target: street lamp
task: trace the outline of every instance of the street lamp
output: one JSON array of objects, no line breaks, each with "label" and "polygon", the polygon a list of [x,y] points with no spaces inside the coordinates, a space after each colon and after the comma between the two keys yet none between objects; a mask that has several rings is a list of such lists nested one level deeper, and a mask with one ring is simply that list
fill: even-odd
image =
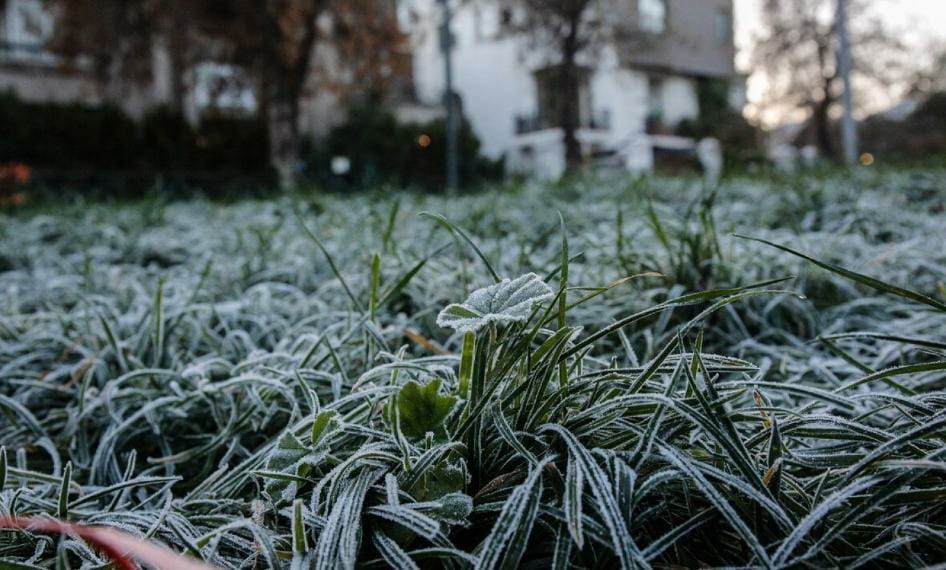
[{"label": "street lamp", "polygon": [[847,164],[851,165],[856,163],[858,156],[857,127],[853,115],[853,98],[851,78],[851,60],[849,40],[847,30],[846,0],[837,0],[837,13],[836,22],[839,39],[839,48],[838,64],[844,87],[843,96],[843,104],[844,110],[842,124],[842,140],[844,159]]},{"label": "street lamp", "polygon": [[445,85],[444,92],[444,103],[446,114],[446,181],[447,189],[457,189],[459,185],[459,170],[457,140],[458,121],[456,104],[453,87],[453,72],[452,59],[453,37],[450,26],[452,17],[449,0],[439,0],[442,8],[441,48],[444,59]]}]

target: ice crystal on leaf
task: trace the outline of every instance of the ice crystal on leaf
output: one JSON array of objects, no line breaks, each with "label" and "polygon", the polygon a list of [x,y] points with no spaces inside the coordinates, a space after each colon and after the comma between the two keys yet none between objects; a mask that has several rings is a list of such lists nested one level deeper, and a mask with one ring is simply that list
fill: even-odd
[{"label": "ice crystal on leaf", "polygon": [[530,273],[512,280],[505,279],[498,283],[476,290],[462,303],[449,305],[438,314],[437,323],[440,327],[452,328],[459,331],[476,331],[491,322],[504,323],[527,320],[531,311],[536,304],[554,297],[552,290],[536,273]]}]

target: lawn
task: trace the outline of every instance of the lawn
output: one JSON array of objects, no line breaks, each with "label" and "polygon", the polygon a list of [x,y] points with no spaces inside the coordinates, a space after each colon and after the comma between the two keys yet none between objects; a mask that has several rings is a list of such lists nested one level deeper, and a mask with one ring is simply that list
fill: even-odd
[{"label": "lawn", "polygon": [[[587,568],[696,566],[825,567],[927,566],[946,562],[946,171],[864,171],[730,180],[711,193],[694,180],[592,178],[560,184],[526,184],[449,198],[381,190],[355,195],[290,195],[267,200],[44,204],[0,218],[0,516],[51,517],[123,529],[220,568],[484,567]],[[0,531],[0,560],[26,567],[101,566],[106,558],[80,540],[24,531]]]}]

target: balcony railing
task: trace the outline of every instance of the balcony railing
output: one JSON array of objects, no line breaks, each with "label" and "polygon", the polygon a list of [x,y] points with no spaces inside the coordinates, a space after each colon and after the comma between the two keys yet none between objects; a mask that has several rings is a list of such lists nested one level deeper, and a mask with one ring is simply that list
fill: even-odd
[{"label": "balcony railing", "polygon": [[[556,118],[543,115],[532,114],[534,115],[519,115],[515,117],[515,131],[517,135],[520,135],[544,130],[561,128],[561,122]],[[578,125],[579,129],[607,131],[611,129],[611,119],[609,110],[600,110],[592,115],[581,118]]]},{"label": "balcony railing", "polygon": [[49,51],[44,44],[36,43],[13,42],[4,39],[0,39],[0,61],[7,61],[29,63],[39,63],[50,64],[56,62],[56,56]]}]

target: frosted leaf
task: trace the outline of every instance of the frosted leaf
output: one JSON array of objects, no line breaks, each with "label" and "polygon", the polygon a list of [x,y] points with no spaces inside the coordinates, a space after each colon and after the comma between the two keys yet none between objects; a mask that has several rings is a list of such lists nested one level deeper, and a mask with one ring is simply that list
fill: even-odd
[{"label": "frosted leaf", "polygon": [[312,466],[318,463],[325,453],[315,453],[295,436],[287,430],[267,456],[266,470],[256,472],[266,480],[265,485],[266,492],[275,499],[290,502],[294,499],[300,479],[304,478]]},{"label": "frosted leaf", "polygon": [[553,298],[553,291],[537,274],[529,273],[513,280],[505,279],[499,283],[476,290],[463,303],[450,305],[441,311],[437,319],[438,326],[450,328],[460,331],[475,331],[490,322],[503,323],[517,321],[526,321],[535,304]]}]

